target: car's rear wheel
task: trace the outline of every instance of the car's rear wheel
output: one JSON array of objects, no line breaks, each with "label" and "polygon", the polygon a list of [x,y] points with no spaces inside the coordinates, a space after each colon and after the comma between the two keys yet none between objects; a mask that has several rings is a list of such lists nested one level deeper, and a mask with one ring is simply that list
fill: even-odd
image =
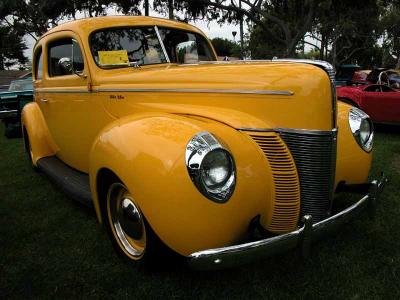
[{"label": "car's rear wheel", "polygon": [[23,134],[24,146],[26,154],[27,154],[28,160],[31,166],[34,170],[35,171],[39,171],[38,167],[34,165],[33,160],[33,154],[27,131],[25,127],[23,127]]},{"label": "car's rear wheel", "polygon": [[133,261],[140,261],[144,259],[146,255],[147,245],[148,241],[147,236],[147,232],[144,217],[139,207],[131,194],[125,186],[119,182],[115,182],[110,185],[107,196],[107,215],[108,225],[114,245],[119,253]]}]

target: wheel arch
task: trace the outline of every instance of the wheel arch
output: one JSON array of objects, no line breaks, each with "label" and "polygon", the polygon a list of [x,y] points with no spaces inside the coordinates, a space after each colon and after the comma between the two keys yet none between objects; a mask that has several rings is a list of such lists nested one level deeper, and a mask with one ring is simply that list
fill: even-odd
[{"label": "wheel arch", "polygon": [[57,147],[52,139],[43,115],[38,104],[33,102],[24,106],[21,117],[21,123],[23,132],[27,135],[28,140],[32,150],[32,162],[35,167],[36,163],[40,158],[53,155],[57,152]]},{"label": "wheel arch", "polygon": [[345,97],[346,96],[342,97],[338,97],[338,100],[345,103],[355,107],[360,108],[359,104],[354,100],[349,97]]}]

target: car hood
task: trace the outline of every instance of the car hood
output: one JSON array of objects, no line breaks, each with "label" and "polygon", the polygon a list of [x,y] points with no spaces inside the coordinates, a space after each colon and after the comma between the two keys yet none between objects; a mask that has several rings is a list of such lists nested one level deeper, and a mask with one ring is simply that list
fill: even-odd
[{"label": "car hood", "polygon": [[293,128],[327,130],[332,129],[332,102],[331,85],[328,75],[321,69],[311,65],[286,62],[244,62],[231,63],[214,63],[190,65],[168,65],[144,67],[137,69],[131,68],[108,70],[103,70],[93,75],[93,90],[104,94],[103,103],[107,110],[116,117],[122,117],[132,113],[161,111],[171,113],[205,117],[219,121],[236,128]]}]

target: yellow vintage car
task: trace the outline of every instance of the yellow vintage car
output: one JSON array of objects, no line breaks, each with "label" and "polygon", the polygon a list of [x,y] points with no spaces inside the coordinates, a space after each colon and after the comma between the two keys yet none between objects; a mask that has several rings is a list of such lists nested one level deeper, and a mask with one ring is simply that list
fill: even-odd
[{"label": "yellow vintage car", "polygon": [[[374,133],[369,117],[359,109],[337,102],[333,82],[333,68],[326,62],[285,60],[216,62],[216,54],[210,42],[200,30],[188,24],[158,18],[116,16],[83,19],[63,24],[50,30],[39,39],[34,48],[33,61],[34,101],[23,108],[22,119],[25,146],[33,167],[43,172],[72,198],[93,205],[99,222],[105,225],[118,252],[135,263],[151,260],[160,255],[155,245],[160,245],[186,258],[191,267],[202,269],[222,268],[244,263],[300,246],[306,255],[312,239],[323,236],[365,207],[373,208],[385,181],[384,177],[368,182]],[[341,212],[335,209],[335,193],[353,188],[364,191],[359,201]]]}]

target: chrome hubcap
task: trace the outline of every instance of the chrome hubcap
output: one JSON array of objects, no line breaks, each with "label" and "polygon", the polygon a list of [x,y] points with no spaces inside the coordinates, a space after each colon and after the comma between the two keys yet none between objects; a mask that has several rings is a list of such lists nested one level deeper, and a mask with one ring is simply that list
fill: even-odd
[{"label": "chrome hubcap", "polygon": [[126,198],[121,201],[121,212],[119,216],[119,221],[121,225],[122,230],[131,237],[135,239],[140,239],[143,234],[143,228],[142,219],[140,213],[130,198]]},{"label": "chrome hubcap", "polygon": [[120,246],[130,255],[136,258],[140,258],[144,253],[146,242],[146,237],[144,223],[142,215],[139,209],[135,203],[132,197],[127,190],[125,186],[120,183],[116,183],[110,186],[107,203],[110,221],[114,235],[118,238]]}]

